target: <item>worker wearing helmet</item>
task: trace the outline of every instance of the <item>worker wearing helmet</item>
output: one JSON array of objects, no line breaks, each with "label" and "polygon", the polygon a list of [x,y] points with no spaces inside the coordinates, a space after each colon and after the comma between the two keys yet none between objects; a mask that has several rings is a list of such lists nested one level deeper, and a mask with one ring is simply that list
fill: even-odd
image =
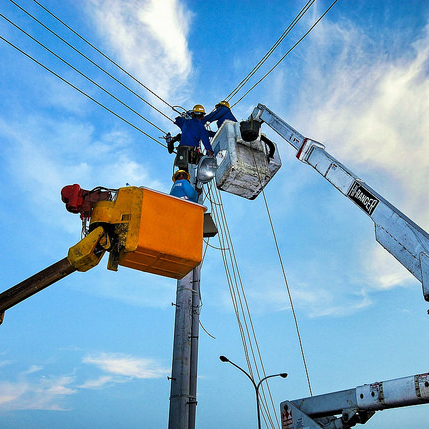
[{"label": "worker wearing helmet", "polygon": [[210,143],[208,133],[202,121],[206,112],[202,105],[196,104],[190,113],[191,118],[187,119],[181,116],[177,117],[174,122],[182,131],[179,146],[186,146],[192,148],[198,148],[201,142],[202,142],[208,154],[213,156],[213,150]]},{"label": "worker wearing helmet", "polygon": [[192,186],[189,181],[190,176],[189,173],[184,170],[177,170],[174,174],[172,178],[174,183],[169,194],[179,198],[180,198],[194,202],[197,202],[198,198],[198,193]]},{"label": "worker wearing helmet", "polygon": [[203,122],[206,123],[211,123],[216,121],[219,129],[225,120],[229,120],[237,123],[237,120],[231,111],[228,101],[222,100],[216,105],[214,110],[209,114],[204,117]]}]

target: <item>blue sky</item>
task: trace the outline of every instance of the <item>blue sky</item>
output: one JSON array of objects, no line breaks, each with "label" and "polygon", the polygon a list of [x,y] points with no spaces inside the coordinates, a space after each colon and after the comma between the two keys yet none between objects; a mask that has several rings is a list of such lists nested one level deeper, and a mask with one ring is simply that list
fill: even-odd
[{"label": "blue sky", "polygon": [[[91,272],[74,274],[6,312],[0,331],[0,426],[4,428],[158,428],[167,426],[174,316],[176,281],[123,268],[116,273],[106,270],[107,257]],[[233,108],[238,119],[246,119],[260,101],[305,135],[324,143],[331,153],[425,230],[429,230],[429,201],[427,197],[429,85],[429,6],[423,1],[338,1],[331,11],[262,83]],[[279,145],[283,166],[267,187],[266,192],[298,320],[313,393],[319,394],[429,371],[424,357],[429,351],[424,331],[429,319],[419,283],[375,241],[372,221],[307,165],[297,162],[293,148],[265,126],[263,131]],[[0,163],[1,263],[2,291],[66,256],[68,248],[80,240],[80,219],[66,211],[59,195],[63,185],[78,183],[87,190],[99,185],[116,188],[130,184],[169,192],[173,158],[162,147],[99,106],[0,40]],[[209,110],[234,89],[279,37],[306,2],[249,1],[105,0],[45,0],[41,3],[168,102],[188,108],[199,102]],[[251,201],[223,193],[223,201],[266,373],[289,372],[287,380],[273,379],[270,386],[276,409],[281,401],[310,396],[286,290],[262,198]],[[219,250],[208,248],[202,275],[202,324],[215,339],[201,331],[198,390],[197,428],[256,427],[254,391],[242,373],[217,358],[222,354],[243,367],[246,363]],[[8,0],[1,3],[0,12],[164,130],[176,133],[174,125],[100,72],[51,35]],[[1,18],[0,35],[158,140],[161,132],[121,106]],[[175,113],[96,54],[30,0],[16,2],[171,117]],[[428,406],[419,406],[379,412],[364,426],[368,428],[421,427],[427,420]],[[307,13],[251,82],[261,77],[308,29],[332,2],[317,0]]]}]

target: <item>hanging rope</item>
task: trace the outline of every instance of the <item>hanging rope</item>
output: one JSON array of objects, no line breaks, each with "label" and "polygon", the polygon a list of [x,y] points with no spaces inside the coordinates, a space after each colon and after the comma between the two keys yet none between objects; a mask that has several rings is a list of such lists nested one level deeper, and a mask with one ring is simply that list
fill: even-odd
[{"label": "hanging rope", "polygon": [[278,256],[280,263],[283,276],[286,287],[295,325],[299,343],[301,353],[306,376],[309,389],[310,395],[313,396],[308,370],[301,337],[298,322],[296,315],[295,309],[293,303],[292,297],[287,279],[284,266],[279,247],[272,219],[266,198],[264,190],[262,190],[262,193],[270,224]]},{"label": "hanging rope", "polygon": [[282,257],[280,251],[270,211],[263,187],[260,173],[253,149],[251,147],[253,158],[254,164],[258,177],[259,183],[261,187],[261,191],[264,201],[267,213],[273,236],[277,253],[281,267],[285,285],[287,290],[289,300],[293,316],[298,339],[299,344],[304,367],[308,385],[310,394],[312,397],[312,390],[305,356],[297,318],[289,286],[286,275]]}]

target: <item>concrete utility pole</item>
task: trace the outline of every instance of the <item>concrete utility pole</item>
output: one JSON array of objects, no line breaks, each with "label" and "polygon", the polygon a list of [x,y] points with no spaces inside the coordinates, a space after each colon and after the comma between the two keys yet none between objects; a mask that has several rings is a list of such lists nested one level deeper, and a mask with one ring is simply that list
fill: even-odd
[{"label": "concrete utility pole", "polygon": [[[198,352],[200,297],[200,280],[201,264],[177,282],[175,322],[172,365],[171,386],[170,392],[169,429],[194,429],[196,420],[196,407]],[[191,174],[191,183],[194,187],[196,182],[195,174]],[[188,169],[193,172],[192,168]]]}]

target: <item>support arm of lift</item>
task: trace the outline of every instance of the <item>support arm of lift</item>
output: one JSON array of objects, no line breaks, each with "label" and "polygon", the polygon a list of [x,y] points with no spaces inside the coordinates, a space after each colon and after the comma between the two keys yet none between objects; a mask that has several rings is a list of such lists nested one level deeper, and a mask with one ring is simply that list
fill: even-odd
[{"label": "support arm of lift", "polygon": [[110,240],[103,227],[99,226],[92,231],[84,238],[75,245],[69,249],[68,256],[16,285],[0,294],[0,325],[3,321],[5,311],[70,274],[76,271],[84,272],[94,267],[99,263],[105,252],[110,246]]},{"label": "support arm of lift", "polygon": [[361,208],[374,222],[376,240],[422,283],[424,300],[429,301],[429,234],[411,220],[328,153],[322,144],[305,137],[261,103],[252,112],[251,118],[267,124],[297,150],[296,156],[299,160],[311,166],[317,171],[344,195]]},{"label": "support arm of lift", "polygon": [[386,381],[367,384],[350,389],[291,401],[285,401],[280,404],[280,409],[282,420],[282,429],[304,428],[309,429],[348,429],[359,423],[364,425],[377,411],[387,409],[429,403],[429,373],[425,373]]},{"label": "support arm of lift", "polygon": [[[117,271],[119,265],[172,278],[181,279],[202,261],[202,240],[204,232],[204,206],[146,188],[129,186],[115,190],[98,187],[91,191],[81,189],[78,184],[64,186],[61,195],[68,211],[80,214],[88,234],[74,246],[70,248],[67,257],[0,294],[0,324],[3,319],[5,311],[20,302],[75,271],[85,272],[98,264],[105,252],[109,251],[108,270]],[[186,242],[186,247],[178,245]]]}]

